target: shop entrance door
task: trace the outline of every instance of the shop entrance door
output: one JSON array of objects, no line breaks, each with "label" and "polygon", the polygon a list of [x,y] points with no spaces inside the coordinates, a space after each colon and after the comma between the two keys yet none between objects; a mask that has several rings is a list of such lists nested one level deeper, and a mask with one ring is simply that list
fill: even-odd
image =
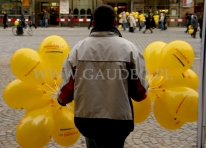
[{"label": "shop entrance door", "polygon": [[46,10],[49,14],[49,25],[58,25],[59,23],[58,24],[57,19],[59,16],[59,3],[57,2],[41,2],[41,11],[42,11]]}]

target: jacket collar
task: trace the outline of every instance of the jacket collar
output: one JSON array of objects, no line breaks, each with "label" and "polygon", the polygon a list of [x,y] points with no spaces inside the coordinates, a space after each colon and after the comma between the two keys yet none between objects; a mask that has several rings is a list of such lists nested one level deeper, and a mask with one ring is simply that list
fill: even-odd
[{"label": "jacket collar", "polygon": [[108,30],[100,30],[94,27],[91,31],[90,34],[90,36],[96,37],[100,37],[104,36],[102,37],[116,36],[122,37],[121,33],[119,31],[116,27],[113,27]]}]

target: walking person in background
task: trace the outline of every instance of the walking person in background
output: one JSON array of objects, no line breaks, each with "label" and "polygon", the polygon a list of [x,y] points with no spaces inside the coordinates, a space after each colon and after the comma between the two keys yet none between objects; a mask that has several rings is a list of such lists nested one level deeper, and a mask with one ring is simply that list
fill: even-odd
[{"label": "walking person in background", "polygon": [[48,27],[48,23],[49,15],[47,11],[45,10],[44,9],[44,14],[43,19],[44,17],[44,23],[45,27]]},{"label": "walking person in background", "polygon": [[70,27],[73,27],[73,20],[74,16],[73,11],[70,11],[69,15],[70,23]]},{"label": "walking person in background", "polygon": [[202,28],[203,22],[203,18],[204,17],[200,16],[198,21],[199,25],[200,31],[199,35],[202,40]]},{"label": "walking person in background", "polygon": [[185,33],[187,33],[189,29],[188,26],[192,25],[191,24],[191,14],[189,14],[188,10],[186,14],[185,13],[186,23],[186,29]]},{"label": "walking person in background", "polygon": [[166,17],[163,11],[162,13],[161,11],[160,15],[161,29],[161,30],[165,30],[166,27],[165,26],[166,21],[165,23],[166,20]]},{"label": "walking person in background", "polygon": [[92,27],[93,15],[91,11],[90,13],[90,17],[89,15],[90,21],[90,25],[89,23],[88,29],[90,29],[91,25]]},{"label": "walking person in background", "polygon": [[8,19],[6,11],[3,11],[3,26],[5,30],[8,26],[6,23],[7,23],[7,17]]},{"label": "walking person in background", "polygon": [[[132,100],[139,102],[146,98],[146,92],[148,88],[148,84],[145,78],[146,74],[145,67],[145,61],[139,49],[131,42],[123,38],[118,29],[114,25],[115,17],[115,13],[112,7],[108,5],[103,4],[95,9],[94,14],[93,28],[88,38],[80,41],[74,46],[63,65],[62,72],[62,82],[58,96],[58,101],[60,105],[65,106],[74,99],[75,103],[74,112],[74,121],[76,126],[80,132],[85,138],[87,148],[123,148],[125,140],[130,133],[134,130],[134,116]],[[110,71],[108,75],[108,70]]]},{"label": "walking person in background", "polygon": [[197,17],[195,14],[191,20],[191,24],[194,30],[194,32],[190,35],[194,38],[196,38],[196,34],[198,26],[198,22]]},{"label": "walking person in background", "polygon": [[154,32],[152,31],[150,23],[151,23],[149,16],[146,16],[146,20],[145,24],[146,26],[144,31],[142,32],[144,33],[149,29],[151,32],[152,33]]},{"label": "walking person in background", "polygon": [[33,11],[32,14],[30,17],[30,28],[31,26],[35,27],[36,30],[37,26],[35,24],[35,13]]},{"label": "walking person in background", "polygon": [[127,25],[127,19],[126,12],[124,10],[122,13],[122,22],[123,30],[125,31],[128,26]]},{"label": "walking person in background", "polygon": [[128,18],[127,18],[129,26],[129,32],[130,32],[134,33],[134,31],[136,28],[136,22],[134,17],[131,12]]},{"label": "walking person in background", "polygon": [[21,14],[19,19],[20,19],[22,27],[25,27],[26,26],[25,22],[25,18],[24,13],[23,11],[22,14]]},{"label": "walking person in background", "polygon": [[44,25],[44,14],[42,10],[38,15],[39,15],[40,22],[40,26],[43,27]]}]

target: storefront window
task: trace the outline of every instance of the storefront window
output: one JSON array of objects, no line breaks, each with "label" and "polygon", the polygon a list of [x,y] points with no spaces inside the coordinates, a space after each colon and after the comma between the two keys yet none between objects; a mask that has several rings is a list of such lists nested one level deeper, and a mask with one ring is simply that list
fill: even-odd
[{"label": "storefront window", "polygon": [[18,18],[21,13],[22,9],[22,5],[21,0],[9,0],[11,1],[5,0],[0,0],[0,9],[1,13],[4,11],[6,11],[8,16],[8,18]]},{"label": "storefront window", "polygon": [[70,2],[71,6],[72,9],[73,7],[73,10],[75,17],[80,18],[86,18],[90,16],[90,11],[89,12],[89,14],[87,10],[92,10],[95,8],[96,8],[96,0],[72,0],[72,2]]}]

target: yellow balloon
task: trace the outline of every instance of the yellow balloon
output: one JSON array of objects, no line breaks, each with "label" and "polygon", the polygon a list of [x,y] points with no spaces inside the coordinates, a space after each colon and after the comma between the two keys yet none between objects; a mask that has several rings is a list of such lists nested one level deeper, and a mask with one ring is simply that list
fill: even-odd
[{"label": "yellow balloon", "polygon": [[48,142],[50,141],[52,133],[54,128],[54,124],[50,108],[46,107],[48,108],[45,108],[33,111],[24,116],[19,122],[16,129],[16,138],[19,145],[24,148],[42,148],[47,145]]},{"label": "yellow balloon", "polygon": [[32,111],[39,109],[44,108],[50,105],[53,105],[55,100],[49,96],[47,95],[43,95],[42,97],[38,99],[38,102],[36,102],[29,107],[26,108],[26,114],[27,114]]},{"label": "yellow balloon", "polygon": [[167,8],[164,12],[164,13],[168,13],[168,9]]},{"label": "yellow balloon", "polygon": [[121,29],[122,27],[122,25],[118,25],[118,28]]},{"label": "yellow balloon", "polygon": [[158,18],[154,18],[154,21],[158,21]]},{"label": "yellow balloon", "polygon": [[20,25],[19,24],[19,21],[15,21],[14,24],[16,26]]},{"label": "yellow balloon", "polygon": [[126,12],[126,16],[129,16],[129,12]]},{"label": "yellow balloon", "polygon": [[138,17],[138,15],[136,13],[134,17],[137,19]]},{"label": "yellow balloon", "polygon": [[182,73],[179,73],[177,74],[164,79],[163,83],[161,85],[165,88],[167,88],[179,86],[183,86],[191,88],[195,90],[197,89],[199,84],[199,80],[198,76],[193,70],[189,69]]},{"label": "yellow balloon", "polygon": [[119,18],[122,18],[122,16],[123,15],[119,14]]},{"label": "yellow balloon", "polygon": [[184,41],[179,40],[175,40],[167,44],[162,50],[158,59],[158,69],[161,69],[161,72],[166,72],[162,74],[168,73],[172,75],[178,72],[183,72],[187,70],[193,63],[194,59],[194,51],[191,45],[188,43]]},{"label": "yellow balloon", "polygon": [[143,55],[145,59],[146,68],[149,72],[150,71],[151,74],[155,74],[157,71],[158,58],[160,57],[160,54],[163,48],[166,44],[165,42],[160,41],[157,41],[153,42],[148,45],[147,46],[144,50]]},{"label": "yellow balloon", "polygon": [[134,114],[134,122],[135,124],[145,121],[148,117],[150,113],[151,109],[151,102],[149,98],[147,96],[147,98],[140,102],[137,102],[132,99],[133,108]]},{"label": "yellow balloon", "polygon": [[[16,77],[22,81],[33,85],[44,84],[46,80],[46,78],[44,74],[44,64],[42,59],[36,51],[32,49],[28,48],[22,48],[18,50],[12,55],[11,62],[11,68],[13,73]],[[43,75],[39,74],[42,73],[43,73]]]},{"label": "yellow balloon", "polygon": [[144,18],[140,18],[140,21],[143,22],[144,20]]},{"label": "yellow balloon", "polygon": [[135,12],[135,15],[138,15],[139,13],[140,12]]},{"label": "yellow balloon", "polygon": [[156,26],[159,22],[158,19],[157,21],[155,21]]},{"label": "yellow balloon", "polygon": [[119,9],[116,7],[114,7],[114,11],[117,11]]},{"label": "yellow balloon", "polygon": [[192,26],[190,25],[189,24],[188,29],[192,29]]},{"label": "yellow balloon", "polygon": [[66,108],[68,107],[61,107],[56,113],[54,116],[54,131],[52,135],[52,136],[55,141],[56,142],[62,146],[69,146],[74,144],[79,139],[80,135],[80,134],[74,123],[74,117],[73,113],[69,112],[71,111]]},{"label": "yellow balloon", "polygon": [[5,101],[7,105],[13,108],[18,109],[26,108],[31,106],[35,103],[39,102],[40,99],[44,94],[43,90],[42,90],[38,88],[23,82],[19,80],[15,80],[11,82],[5,87],[3,94],[4,101]]},{"label": "yellow balloon", "polygon": [[68,55],[70,51],[70,48],[66,40],[60,36],[56,35],[52,35],[47,37],[40,43],[39,49],[38,47],[38,52],[44,60],[46,64],[55,68],[63,67],[62,66],[62,65],[65,59]]},{"label": "yellow balloon", "polygon": [[182,121],[187,122],[193,122],[197,121],[198,115],[198,93],[194,90],[190,88],[184,87],[173,87],[175,88],[170,88],[166,89],[164,96],[166,103],[165,103],[173,116],[177,118]]},{"label": "yellow balloon", "polygon": [[48,78],[47,79],[47,83],[51,86],[55,85],[55,83],[60,83],[61,77],[62,66],[64,61],[68,55],[70,51],[70,48],[66,40],[60,36],[56,35],[52,35],[47,37],[40,43],[39,49],[38,47],[38,52],[44,61],[45,63],[45,70]]},{"label": "yellow balloon", "polygon": [[191,34],[194,32],[194,29],[190,28],[192,29],[189,29],[188,33]]},{"label": "yellow balloon", "polygon": [[154,116],[156,120],[160,125],[166,129],[170,130],[174,130],[179,128],[183,126],[185,122],[181,121],[172,115],[169,110],[165,104],[166,104],[166,99],[164,98],[157,98],[154,103],[153,112],[154,112]]}]

